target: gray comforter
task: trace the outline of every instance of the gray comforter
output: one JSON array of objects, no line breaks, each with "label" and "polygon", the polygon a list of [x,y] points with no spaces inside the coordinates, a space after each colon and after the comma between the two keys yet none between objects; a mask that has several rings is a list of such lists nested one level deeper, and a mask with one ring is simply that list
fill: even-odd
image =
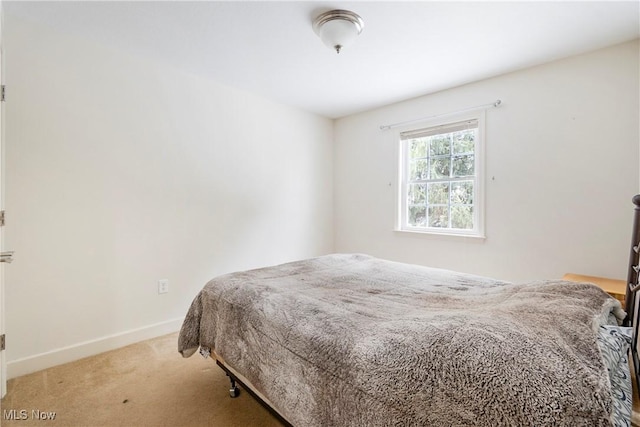
[{"label": "gray comforter", "polygon": [[608,375],[596,342],[596,331],[613,313],[620,318],[624,315],[618,302],[593,285],[556,281],[517,285],[460,273],[386,261],[363,255],[338,254],[222,276],[210,281],[193,301],[179,335],[179,351],[187,358],[200,347],[204,353],[212,349],[232,368],[243,375],[294,426],[610,426],[611,422],[611,393]]}]

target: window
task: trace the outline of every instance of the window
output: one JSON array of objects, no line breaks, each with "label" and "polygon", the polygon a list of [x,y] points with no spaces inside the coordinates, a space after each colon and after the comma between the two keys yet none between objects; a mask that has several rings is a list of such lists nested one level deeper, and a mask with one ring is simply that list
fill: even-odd
[{"label": "window", "polygon": [[483,236],[481,188],[482,127],[483,123],[482,116],[476,115],[463,120],[459,119],[422,129],[408,131],[400,133],[401,149],[401,161],[399,213],[399,230],[474,236]]}]

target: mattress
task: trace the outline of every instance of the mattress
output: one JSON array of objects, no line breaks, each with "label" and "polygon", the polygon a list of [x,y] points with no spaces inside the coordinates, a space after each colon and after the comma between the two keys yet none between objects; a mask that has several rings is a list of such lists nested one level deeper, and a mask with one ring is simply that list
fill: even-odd
[{"label": "mattress", "polygon": [[394,425],[525,426],[610,426],[617,422],[611,381],[598,340],[601,326],[625,317],[619,303],[594,285],[557,281],[545,281],[517,284],[455,272],[387,261],[360,254],[335,254],[322,257],[217,277],[204,286],[189,309],[179,337],[179,351],[187,358],[199,349],[204,355],[214,350],[233,371],[240,373],[283,417],[296,426],[382,426]]}]

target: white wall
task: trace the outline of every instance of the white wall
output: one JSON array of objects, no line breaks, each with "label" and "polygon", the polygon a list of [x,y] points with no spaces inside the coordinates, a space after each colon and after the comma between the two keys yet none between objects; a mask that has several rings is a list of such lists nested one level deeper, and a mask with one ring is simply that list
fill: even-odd
[{"label": "white wall", "polygon": [[[363,252],[384,258],[445,268],[517,281],[561,277],[565,271],[625,279],[629,248],[633,206],[630,198],[639,191],[639,45],[637,41],[512,73],[337,120],[335,127],[334,167],[334,223],[336,252]],[[397,131],[379,131],[379,126],[489,103],[501,98],[503,106],[486,112],[486,241],[394,233]]]},{"label": "white wall", "polygon": [[[6,248],[16,251],[14,263],[6,268],[6,326],[10,377],[178,328],[191,300],[208,279],[219,274],[324,254],[332,251],[332,121],[272,102],[160,65],[29,24],[5,15],[6,82],[10,99],[6,104]],[[158,296],[157,280],[169,279],[170,293]]]}]

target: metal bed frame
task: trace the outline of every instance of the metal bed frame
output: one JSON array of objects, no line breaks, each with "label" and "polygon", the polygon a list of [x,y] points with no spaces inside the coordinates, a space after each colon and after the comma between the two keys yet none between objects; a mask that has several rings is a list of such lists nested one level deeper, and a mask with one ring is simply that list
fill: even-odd
[{"label": "metal bed frame", "polygon": [[635,206],[633,220],[633,228],[631,242],[631,246],[628,270],[627,283],[625,297],[625,309],[627,316],[624,321],[623,326],[632,327],[633,331],[631,349],[631,355],[635,371],[635,379],[640,391],[640,361],[638,356],[639,320],[639,307],[640,299],[635,297],[640,289],[640,198],[640,194],[633,196],[632,201]]},{"label": "metal bed frame", "polygon": [[293,427],[293,425],[287,420],[267,402],[260,396],[247,384],[246,384],[230,369],[220,359],[216,357],[216,364],[224,370],[230,381],[230,386],[229,393],[231,398],[239,397],[240,391],[236,384],[240,384],[245,391],[246,391],[265,408],[286,427]]}]

